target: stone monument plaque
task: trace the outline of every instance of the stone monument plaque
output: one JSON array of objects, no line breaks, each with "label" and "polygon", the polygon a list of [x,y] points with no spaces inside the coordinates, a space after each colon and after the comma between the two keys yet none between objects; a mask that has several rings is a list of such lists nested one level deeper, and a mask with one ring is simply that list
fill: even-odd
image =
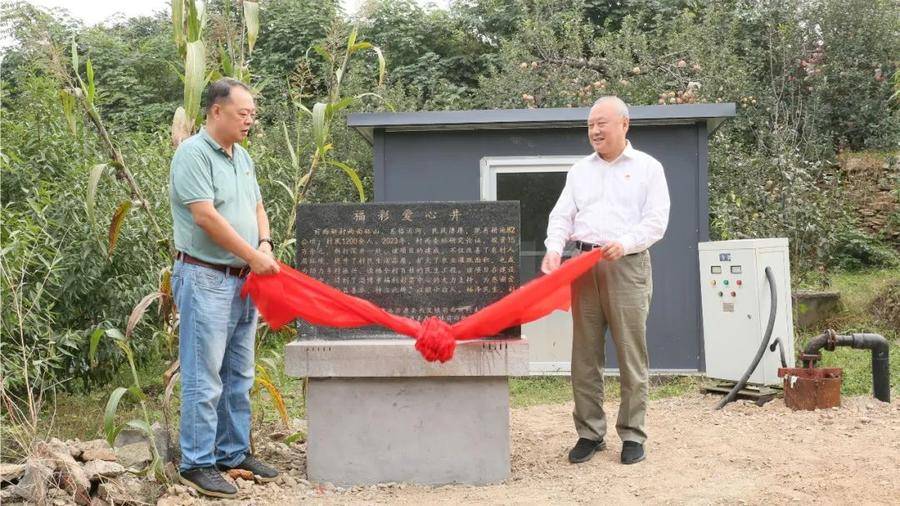
[{"label": "stone monument plaque", "polygon": [[[392,313],[419,320],[433,315],[452,324],[498,300],[518,287],[519,276],[520,215],[518,201],[486,202],[373,203],[365,204],[305,204],[297,207],[297,268],[302,271],[347,293],[368,300]],[[397,334],[380,327],[338,329],[314,326],[301,321],[298,325],[300,339],[326,339],[397,338]],[[520,327],[504,330],[504,337],[519,337]]]}]

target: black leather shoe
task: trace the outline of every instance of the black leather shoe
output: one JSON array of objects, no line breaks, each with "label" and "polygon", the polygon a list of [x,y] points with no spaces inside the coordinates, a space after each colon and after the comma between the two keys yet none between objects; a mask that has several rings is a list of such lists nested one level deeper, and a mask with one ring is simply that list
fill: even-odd
[{"label": "black leather shoe", "polygon": [[624,441],[621,454],[621,463],[628,465],[637,463],[644,460],[646,456],[642,444],[632,441]]},{"label": "black leather shoe", "polygon": [[253,455],[248,455],[240,463],[234,466],[225,466],[217,463],[218,470],[225,471],[232,469],[237,469],[246,470],[252,472],[256,481],[261,482],[270,482],[276,479],[280,475],[277,470],[252,456]]},{"label": "black leather shoe", "polygon": [[237,488],[224,479],[224,477],[212,466],[208,467],[196,468],[180,472],[179,476],[181,483],[195,489],[201,494],[213,497],[229,498],[237,495]]},{"label": "black leather shoe", "polygon": [[606,446],[603,440],[596,441],[580,437],[575,446],[569,452],[568,458],[571,463],[582,463],[591,459],[596,452],[605,449]]}]

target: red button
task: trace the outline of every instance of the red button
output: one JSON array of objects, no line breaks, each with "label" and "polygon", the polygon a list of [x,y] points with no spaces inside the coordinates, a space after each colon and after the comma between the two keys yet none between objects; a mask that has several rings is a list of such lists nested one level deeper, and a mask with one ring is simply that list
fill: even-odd
[{"label": "red button", "polygon": [[742,281],[741,280],[737,280],[736,283],[738,286],[742,285]]}]

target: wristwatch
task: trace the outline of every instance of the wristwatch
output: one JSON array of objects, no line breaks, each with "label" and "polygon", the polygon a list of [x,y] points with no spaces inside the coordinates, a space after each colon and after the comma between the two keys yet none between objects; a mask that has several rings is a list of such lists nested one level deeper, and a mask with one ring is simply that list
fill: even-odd
[{"label": "wristwatch", "polygon": [[267,243],[269,244],[271,249],[274,250],[274,245],[273,241],[269,238],[261,238],[258,243],[258,247],[262,245],[263,243]]}]

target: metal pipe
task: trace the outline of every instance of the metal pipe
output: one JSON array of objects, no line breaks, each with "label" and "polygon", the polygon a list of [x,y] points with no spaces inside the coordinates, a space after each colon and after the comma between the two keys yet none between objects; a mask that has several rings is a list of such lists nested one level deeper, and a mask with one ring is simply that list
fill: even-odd
[{"label": "metal pipe", "polygon": [[800,357],[803,362],[803,367],[812,367],[812,365],[806,362],[814,362],[819,359],[814,357],[821,357],[819,351],[823,348],[829,351],[834,351],[834,344],[837,337],[833,330],[829,329],[810,340],[803,349],[803,355],[810,357],[808,358]]},{"label": "metal pipe", "polygon": [[829,351],[833,351],[838,346],[846,346],[856,349],[871,349],[872,365],[873,397],[886,403],[890,401],[889,344],[883,336],[876,334],[862,333],[847,335],[838,335],[830,329],[809,341],[804,349],[801,359],[804,367],[814,367],[816,362],[821,358],[820,350],[824,348]]},{"label": "metal pipe", "polygon": [[881,335],[869,333],[859,333],[846,336],[837,336],[836,346],[849,346],[854,349],[867,349],[871,351],[873,390],[874,398],[884,402],[890,402],[889,344],[887,340]]}]

